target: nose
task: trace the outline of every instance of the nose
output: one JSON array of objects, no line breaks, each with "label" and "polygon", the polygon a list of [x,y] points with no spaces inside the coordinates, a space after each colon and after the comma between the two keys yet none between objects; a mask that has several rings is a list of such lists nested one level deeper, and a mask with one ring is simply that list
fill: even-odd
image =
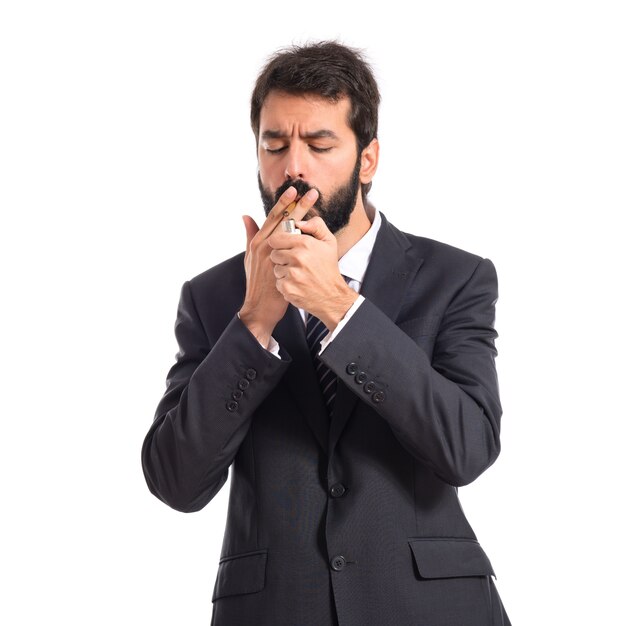
[{"label": "nose", "polygon": [[285,177],[287,180],[292,179],[306,179],[306,166],[305,162],[306,158],[302,149],[298,142],[293,142],[289,147],[287,151],[285,165]]}]

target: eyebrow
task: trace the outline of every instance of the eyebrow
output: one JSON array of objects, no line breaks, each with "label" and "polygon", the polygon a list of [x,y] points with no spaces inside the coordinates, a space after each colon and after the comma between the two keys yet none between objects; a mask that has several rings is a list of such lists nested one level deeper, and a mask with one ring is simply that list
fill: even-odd
[{"label": "eyebrow", "polygon": [[[328,138],[338,140],[339,138],[333,131],[326,129],[319,130],[303,134],[300,137],[304,139],[311,139]],[[278,139],[284,139],[290,137],[285,132],[278,130],[265,130],[261,135],[261,140]]]}]

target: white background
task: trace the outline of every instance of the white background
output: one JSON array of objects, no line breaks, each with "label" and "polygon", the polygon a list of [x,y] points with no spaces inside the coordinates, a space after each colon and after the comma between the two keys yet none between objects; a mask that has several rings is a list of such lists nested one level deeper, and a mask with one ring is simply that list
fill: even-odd
[{"label": "white background", "polygon": [[21,0],[0,5],[0,202],[2,210],[2,414],[0,444],[2,521],[0,621],[4,624],[206,625],[210,622],[211,597],[222,540],[229,484],[198,514],[175,513],[149,493],[141,471],[140,450],[177,349],[173,329],[181,283],[245,247],[244,212],[262,221],[248,103],[253,81],[267,56],[280,46],[331,37],[367,50],[383,94],[380,123],[381,163],[370,198],[402,230],[444,241],[493,260],[499,275],[497,360],[503,407],[501,456],[494,466],[460,493],[466,514],[498,574],[497,586],[514,625],[615,624],[623,620],[623,485],[624,359],[622,222],[626,158],[625,25],[619,2],[415,2],[341,2],[235,4],[179,1],[35,2]]}]

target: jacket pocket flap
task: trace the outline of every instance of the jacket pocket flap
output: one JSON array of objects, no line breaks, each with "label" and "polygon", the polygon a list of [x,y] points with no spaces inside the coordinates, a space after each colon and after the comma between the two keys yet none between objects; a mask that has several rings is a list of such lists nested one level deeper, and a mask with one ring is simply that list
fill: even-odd
[{"label": "jacket pocket flap", "polygon": [[267,549],[243,554],[225,557],[220,560],[212,598],[212,602],[225,596],[258,592],[264,588],[267,556]]},{"label": "jacket pocket flap", "polygon": [[425,578],[438,578],[495,575],[489,559],[478,542],[470,539],[408,539],[419,575]]}]

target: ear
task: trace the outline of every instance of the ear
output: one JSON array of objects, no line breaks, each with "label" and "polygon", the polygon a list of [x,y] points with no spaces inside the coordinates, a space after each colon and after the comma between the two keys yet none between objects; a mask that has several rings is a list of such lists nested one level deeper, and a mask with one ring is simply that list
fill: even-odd
[{"label": "ear", "polygon": [[360,180],[361,184],[368,184],[373,178],[377,168],[379,155],[379,141],[375,138],[361,151],[361,159]]}]

